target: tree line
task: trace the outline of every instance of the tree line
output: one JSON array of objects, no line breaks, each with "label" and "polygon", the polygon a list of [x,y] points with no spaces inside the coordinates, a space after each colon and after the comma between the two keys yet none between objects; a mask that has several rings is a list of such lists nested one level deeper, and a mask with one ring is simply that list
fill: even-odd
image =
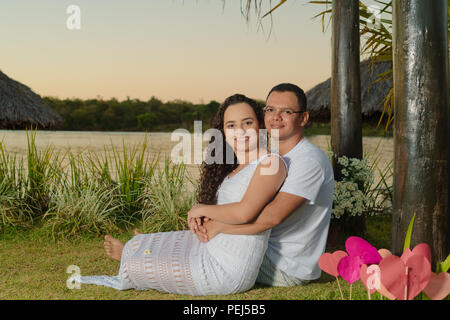
[{"label": "tree line", "polygon": [[[184,128],[193,132],[194,120],[202,120],[202,130],[209,130],[211,121],[221,104],[213,99],[208,103],[194,104],[184,100],[176,100],[165,102],[153,97],[147,101],[142,101],[138,99],[127,99],[120,102],[116,99],[104,100],[100,98],[83,100],[78,98],[66,99],[62,100],[54,97],[44,97],[44,102],[61,116],[62,122],[54,129],[68,131],[115,131],[170,132],[178,128]],[[320,109],[318,112],[310,111],[310,119],[305,131],[306,135],[323,134],[330,135],[330,115],[327,111],[325,115]],[[392,136],[392,126],[386,133],[383,127],[377,128],[379,114],[369,116],[363,116],[363,135],[374,136]],[[260,105],[264,107],[264,101],[256,100]]]},{"label": "tree line", "polygon": [[221,103],[213,100],[206,104],[195,104],[182,100],[176,100],[165,102],[153,97],[147,101],[142,101],[138,99],[128,99],[121,101],[113,98],[109,100],[97,99],[90,99],[86,100],[78,99],[66,99],[62,100],[54,97],[43,97],[45,103],[59,114],[63,118],[58,130],[91,131],[146,131],[150,132],[165,131],[171,131],[177,128],[184,128],[193,131],[194,120],[203,120],[203,129],[209,128],[211,119],[216,113]]}]

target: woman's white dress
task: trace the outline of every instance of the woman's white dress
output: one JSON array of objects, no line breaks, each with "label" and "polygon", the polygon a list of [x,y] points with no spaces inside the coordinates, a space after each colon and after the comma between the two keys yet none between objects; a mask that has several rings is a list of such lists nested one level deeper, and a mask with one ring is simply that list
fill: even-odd
[{"label": "woman's white dress", "polygon": [[[153,289],[163,292],[193,295],[202,295],[229,294],[246,291],[254,286],[267,247],[270,230],[254,235],[233,235],[220,233],[208,242],[200,242],[196,235],[188,231],[165,232],[149,234],[142,234],[134,237],[126,243],[121,258],[119,276],[87,276],[78,278],[81,284],[93,284],[111,287],[118,290],[135,289],[142,290]],[[219,188],[218,193],[218,204],[226,204],[240,201],[244,195],[257,166],[264,156],[254,161],[230,178],[226,177]]]}]

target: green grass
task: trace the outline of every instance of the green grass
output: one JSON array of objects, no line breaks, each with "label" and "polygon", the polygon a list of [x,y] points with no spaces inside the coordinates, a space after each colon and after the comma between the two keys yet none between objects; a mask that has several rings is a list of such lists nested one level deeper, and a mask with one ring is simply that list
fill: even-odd
[{"label": "green grass", "polygon": [[[104,252],[102,238],[91,236],[79,236],[70,240],[49,241],[43,232],[42,228],[24,229],[3,229],[0,235],[0,299],[61,299],[72,300],[85,299],[89,300],[116,299],[125,300],[130,299],[143,300],[174,299],[206,299],[241,300],[276,299],[317,300],[340,299],[337,283],[333,277],[323,273],[321,278],[312,282],[306,286],[284,287],[269,287],[257,286],[246,292],[233,295],[223,295],[200,297],[160,293],[154,290],[144,291],[133,290],[119,291],[109,288],[92,285],[82,285],[80,290],[66,288],[66,282],[70,275],[66,271],[68,266],[75,265],[80,267],[82,275],[114,275],[118,273],[119,263],[108,258]],[[365,238],[377,248],[390,248],[391,221],[389,216],[367,217],[367,234]],[[361,282],[353,283],[352,294],[352,299],[367,299],[367,294]],[[350,287],[344,280],[340,279],[340,283],[345,299],[349,297]],[[131,233],[123,233],[115,236],[125,242],[132,237]],[[338,248],[326,248],[328,252],[343,247],[343,241],[339,241]],[[379,299],[378,293],[371,299]]]}]

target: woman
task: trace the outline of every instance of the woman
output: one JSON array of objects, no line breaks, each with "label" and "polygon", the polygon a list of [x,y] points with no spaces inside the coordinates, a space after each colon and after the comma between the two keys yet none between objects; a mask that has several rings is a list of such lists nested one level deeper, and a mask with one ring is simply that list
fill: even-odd
[{"label": "woman", "polygon": [[[199,241],[196,235],[188,231],[166,232],[137,235],[123,246],[120,241],[108,236],[105,245],[107,253],[121,262],[119,275],[114,277],[105,276],[81,277],[80,283],[103,285],[122,290],[134,288],[139,290],[154,289],[162,292],[195,295],[230,294],[248,290],[253,287],[267,247],[270,230],[254,235],[237,235],[219,234],[207,243]],[[267,153],[265,149],[259,147],[258,138],[259,129],[263,126],[263,112],[255,101],[237,93],[226,99],[219,109],[211,126],[219,130],[226,142],[221,145],[216,142],[212,155],[216,157],[218,152],[224,161],[220,163],[203,164],[198,196],[198,204],[191,209],[188,216],[190,226],[194,226],[196,220],[205,217],[232,224],[246,223],[256,218],[265,205],[273,198],[286,177],[286,167],[281,157]],[[234,163],[227,164],[225,160],[226,149],[232,147],[234,154]],[[267,175],[267,168],[275,169]]]}]

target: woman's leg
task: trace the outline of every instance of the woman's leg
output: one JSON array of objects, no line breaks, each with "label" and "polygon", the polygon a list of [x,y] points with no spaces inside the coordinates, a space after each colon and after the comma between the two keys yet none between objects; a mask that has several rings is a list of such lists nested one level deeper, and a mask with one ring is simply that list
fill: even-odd
[{"label": "woman's leg", "polygon": [[[140,234],[136,232],[134,237],[124,244],[110,235],[105,237],[105,249],[110,257],[116,260],[120,257],[120,267],[118,276],[94,276],[80,277],[80,283],[101,285],[111,287],[120,290],[134,289],[143,290],[153,289],[164,292],[194,295],[200,295],[204,294],[194,283],[194,275],[202,280],[197,286],[205,286],[203,279],[203,271],[196,271],[203,268],[202,262],[203,250],[200,250],[202,243],[189,231],[179,231],[163,232],[148,234]],[[191,271],[191,258],[194,258],[195,270]]]},{"label": "woman's leg", "polygon": [[122,253],[124,246],[124,244],[119,240],[114,238],[110,235],[106,235],[105,238],[104,247],[107,255],[113,259],[119,261],[121,260]]},{"label": "woman's leg", "polygon": [[[115,260],[120,261],[121,259],[122,253],[124,246],[124,244],[119,240],[114,238],[110,235],[106,235],[105,238],[104,247],[106,252],[108,256]],[[136,236],[140,234],[142,234],[137,230],[139,229],[135,229],[134,234]]]}]

